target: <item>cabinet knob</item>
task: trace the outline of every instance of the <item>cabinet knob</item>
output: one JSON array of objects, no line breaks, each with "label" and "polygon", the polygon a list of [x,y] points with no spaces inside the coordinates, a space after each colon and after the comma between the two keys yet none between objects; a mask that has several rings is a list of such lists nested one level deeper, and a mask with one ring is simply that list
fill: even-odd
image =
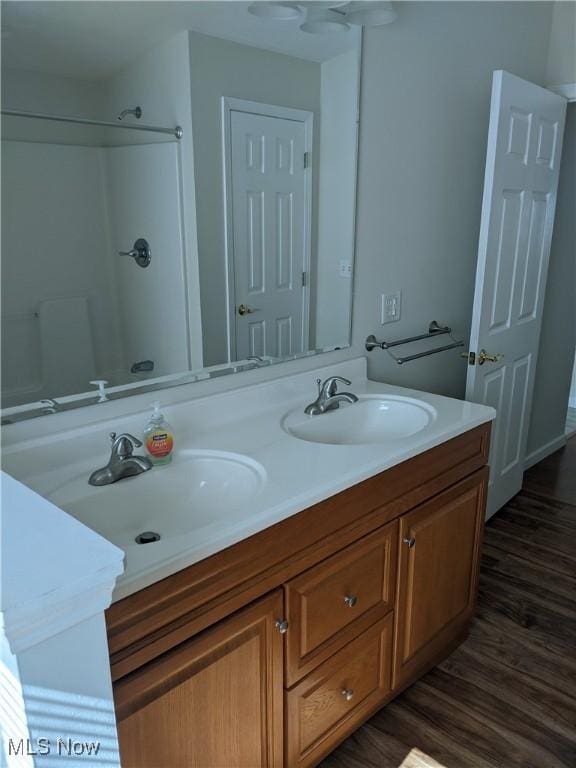
[{"label": "cabinet knob", "polygon": [[354,690],[349,688],[342,688],[340,692],[343,697],[344,697],[346,701],[351,701],[354,695]]},{"label": "cabinet knob", "polygon": [[409,548],[413,548],[415,544],[415,538],[413,537],[404,537],[402,540],[404,544],[406,544]]},{"label": "cabinet knob", "polygon": [[278,629],[281,634],[285,634],[287,632],[289,624],[287,619],[279,619],[275,621],[275,625]]},{"label": "cabinet knob", "polygon": [[348,595],[344,597],[344,601],[347,606],[351,608],[353,608],[357,603],[357,597],[354,595]]}]

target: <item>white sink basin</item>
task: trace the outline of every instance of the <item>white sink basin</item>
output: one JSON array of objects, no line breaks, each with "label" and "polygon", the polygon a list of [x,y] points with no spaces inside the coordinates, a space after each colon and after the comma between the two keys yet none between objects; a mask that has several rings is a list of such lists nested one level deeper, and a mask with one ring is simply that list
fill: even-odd
[{"label": "white sink basin", "polygon": [[294,436],[305,441],[336,445],[387,443],[412,436],[428,427],[435,419],[437,414],[435,408],[424,402],[413,398],[397,396],[361,396],[356,404],[343,404],[336,410],[313,416],[307,416],[300,407],[285,416],[282,425],[285,431]]},{"label": "white sink basin", "polygon": [[151,531],[160,534],[162,539],[186,534],[224,519],[228,522],[241,519],[246,513],[246,504],[263,488],[266,478],[265,469],[258,463],[241,455],[217,451],[188,450],[179,452],[170,465],[153,469],[136,477],[126,478],[108,486],[97,487],[89,486],[87,472],[79,473],[45,495],[55,504],[120,547],[135,545],[135,537],[142,532]]}]

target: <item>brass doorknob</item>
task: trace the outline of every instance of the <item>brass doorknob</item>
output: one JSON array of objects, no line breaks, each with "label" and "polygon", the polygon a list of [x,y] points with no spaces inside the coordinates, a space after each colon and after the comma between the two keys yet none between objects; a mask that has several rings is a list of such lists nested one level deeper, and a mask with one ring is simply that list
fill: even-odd
[{"label": "brass doorknob", "polygon": [[499,353],[491,354],[487,353],[485,349],[481,349],[478,358],[478,364],[482,366],[485,362],[489,362],[496,363],[505,356]]},{"label": "brass doorknob", "polygon": [[238,314],[242,316],[253,313],[259,310],[250,307],[249,306],[244,304],[240,304],[238,307]]}]

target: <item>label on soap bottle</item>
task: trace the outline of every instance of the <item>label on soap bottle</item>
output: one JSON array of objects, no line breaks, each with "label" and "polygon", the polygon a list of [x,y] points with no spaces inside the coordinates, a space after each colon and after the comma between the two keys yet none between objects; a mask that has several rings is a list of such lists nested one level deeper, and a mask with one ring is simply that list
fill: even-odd
[{"label": "label on soap bottle", "polygon": [[168,457],[172,453],[174,442],[172,434],[167,430],[160,428],[148,434],[146,441],[146,448],[148,452],[153,459],[162,459]]}]

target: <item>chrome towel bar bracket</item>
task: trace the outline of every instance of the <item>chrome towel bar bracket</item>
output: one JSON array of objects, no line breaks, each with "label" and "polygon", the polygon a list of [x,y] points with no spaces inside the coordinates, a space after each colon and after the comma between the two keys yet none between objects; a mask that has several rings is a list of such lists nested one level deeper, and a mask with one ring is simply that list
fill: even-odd
[{"label": "chrome towel bar bracket", "polygon": [[[397,364],[401,365],[407,362],[448,350],[464,346],[464,341],[455,339],[452,335],[452,328],[440,325],[437,321],[432,321],[429,326],[428,333],[426,333],[393,341],[378,341],[374,335],[369,335],[366,340],[365,345],[366,350],[370,352],[375,348],[379,348],[388,352]],[[398,357],[391,352],[390,348],[434,337],[441,335],[449,335],[452,340],[452,343],[411,355],[403,357]]]}]

